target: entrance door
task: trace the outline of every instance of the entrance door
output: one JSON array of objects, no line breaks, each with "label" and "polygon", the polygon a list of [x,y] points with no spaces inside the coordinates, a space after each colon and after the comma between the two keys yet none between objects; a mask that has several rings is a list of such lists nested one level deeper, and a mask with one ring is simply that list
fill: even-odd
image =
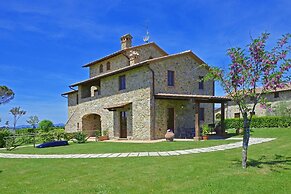
[{"label": "entrance door", "polygon": [[121,111],[120,114],[120,138],[127,138],[127,112],[125,111]]},{"label": "entrance door", "polygon": [[174,108],[168,108],[167,113],[167,129],[171,129],[174,133]]}]

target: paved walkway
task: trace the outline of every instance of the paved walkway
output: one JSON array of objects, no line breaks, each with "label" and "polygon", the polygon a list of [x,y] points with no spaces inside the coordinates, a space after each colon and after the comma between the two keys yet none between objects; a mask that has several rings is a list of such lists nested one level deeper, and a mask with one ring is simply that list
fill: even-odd
[{"label": "paved walkway", "polygon": [[[152,152],[139,152],[119,153],[115,153],[93,154],[50,154],[46,155],[26,154],[8,154],[0,153],[0,158],[107,158],[128,157],[151,157],[156,156],[154,157],[167,156],[173,156],[184,155],[202,153],[219,151],[231,149],[238,148],[242,146],[242,142],[237,142],[235,143],[226,144],[202,148],[198,148],[183,150],[170,151]],[[249,145],[253,145],[271,141],[275,139],[276,138],[250,138],[250,140]]]}]

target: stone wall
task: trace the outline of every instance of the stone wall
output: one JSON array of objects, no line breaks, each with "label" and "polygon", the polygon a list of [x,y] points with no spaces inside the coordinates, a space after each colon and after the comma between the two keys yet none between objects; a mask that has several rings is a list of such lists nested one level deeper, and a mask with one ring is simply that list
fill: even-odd
[{"label": "stone wall", "polygon": [[[125,56],[122,54],[120,54],[111,58],[95,64],[90,66],[89,69],[89,76],[92,77],[103,74],[99,72],[99,68],[102,63],[103,67],[103,73],[105,73],[119,69],[130,65],[128,57],[130,56],[130,51],[132,50],[136,51],[139,55],[135,61],[135,63],[137,63],[146,60],[150,58],[154,58],[159,57],[165,55],[160,50],[150,44],[132,49],[126,50]],[[110,70],[106,70],[106,65],[109,61],[111,66]]]},{"label": "stone wall", "polygon": [[[164,138],[167,128],[167,109],[170,108],[174,108],[174,131],[177,131],[177,129],[183,130],[184,129],[194,129],[195,123],[195,114],[194,105],[192,101],[190,100],[176,100],[160,99],[156,99],[155,102],[156,117],[155,128],[155,138]],[[205,109],[205,121],[200,121],[200,125],[204,124],[204,123],[208,124],[212,124],[213,123],[213,119],[212,104],[204,103],[199,105],[201,106],[200,107]]]},{"label": "stone wall", "polygon": [[[277,98],[274,97],[274,93],[270,93],[263,95],[271,105],[272,110],[273,109],[281,102],[287,102],[290,106],[291,108],[291,91],[280,91],[279,93],[279,97]],[[226,118],[234,118],[234,114],[236,113],[240,113],[239,109],[237,105],[232,101],[229,101],[226,107]],[[258,104],[255,109],[255,115],[257,116],[261,116],[272,115],[272,111],[271,113],[270,110],[268,110],[262,107]],[[248,100],[249,105],[248,105],[250,108],[254,105]],[[242,115],[240,114],[241,119],[242,117]]]},{"label": "stone wall", "polygon": [[[69,120],[66,126],[66,131],[71,131],[69,132],[77,131],[77,125],[82,130],[82,119],[84,115],[91,114],[97,114],[101,116],[101,126],[102,130],[108,129],[110,138],[118,138],[119,136],[119,127],[119,113],[122,109],[115,111],[109,111],[103,108],[110,107],[123,103],[132,103],[128,110],[129,112],[129,116],[127,125],[128,126],[128,138],[139,139],[151,139],[151,110],[150,106],[152,100],[150,87],[152,83],[151,73],[147,67],[141,67],[129,71],[125,73],[103,78],[100,80],[101,86],[101,95],[82,99],[79,94],[79,103],[74,110],[70,111]],[[120,75],[126,75],[126,89],[119,91],[118,82]]]},{"label": "stone wall", "polygon": [[[155,71],[155,93],[165,93],[188,94],[194,94],[213,95],[213,81],[208,81],[204,83],[204,90],[199,89],[199,76],[204,76],[208,71],[204,68],[199,66],[199,64],[190,56],[180,55],[182,56],[173,57],[163,60],[164,61],[155,62],[149,66]],[[175,86],[168,86],[167,78],[167,74],[168,70],[175,71]]]}]

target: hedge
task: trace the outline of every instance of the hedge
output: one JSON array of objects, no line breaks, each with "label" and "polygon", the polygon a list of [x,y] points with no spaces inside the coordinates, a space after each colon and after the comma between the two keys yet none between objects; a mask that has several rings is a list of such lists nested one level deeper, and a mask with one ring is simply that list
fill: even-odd
[{"label": "hedge", "polygon": [[[253,117],[252,120],[251,124],[251,128],[262,128],[281,127],[285,128],[287,127],[291,127],[291,117],[287,117],[271,116],[264,116],[262,117]],[[229,119],[225,119],[225,128],[228,129],[233,128],[237,129],[239,128],[243,128],[243,119],[241,118],[233,118]]]}]

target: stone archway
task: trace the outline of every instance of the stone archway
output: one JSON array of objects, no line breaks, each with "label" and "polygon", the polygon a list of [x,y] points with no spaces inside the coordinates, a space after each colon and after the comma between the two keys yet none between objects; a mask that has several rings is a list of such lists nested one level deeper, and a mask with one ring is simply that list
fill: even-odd
[{"label": "stone archway", "polygon": [[96,130],[100,130],[101,132],[101,116],[97,114],[91,113],[93,114],[88,114],[83,116],[82,119],[82,131],[86,133],[87,135],[91,137],[95,137],[96,135]]}]

